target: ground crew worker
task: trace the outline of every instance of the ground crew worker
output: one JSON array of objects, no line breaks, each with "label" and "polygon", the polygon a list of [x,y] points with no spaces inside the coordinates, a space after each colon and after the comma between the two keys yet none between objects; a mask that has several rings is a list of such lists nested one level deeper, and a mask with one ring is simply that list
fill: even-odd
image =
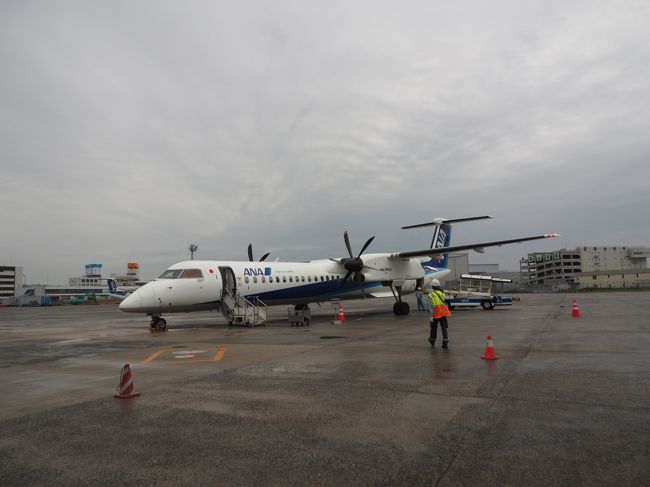
[{"label": "ground crew worker", "polygon": [[417,299],[418,311],[425,311],[427,310],[424,305],[422,291],[420,287],[418,287],[415,294]]},{"label": "ground crew worker", "polygon": [[451,314],[446,304],[446,297],[444,292],[441,287],[440,283],[437,279],[433,279],[431,285],[432,285],[432,289],[428,296],[432,306],[432,315],[430,319],[430,334],[429,341],[432,347],[434,347],[437,336],[437,326],[440,324],[443,339],[442,348],[447,350],[449,341],[448,332],[448,326],[447,317],[452,315]]}]

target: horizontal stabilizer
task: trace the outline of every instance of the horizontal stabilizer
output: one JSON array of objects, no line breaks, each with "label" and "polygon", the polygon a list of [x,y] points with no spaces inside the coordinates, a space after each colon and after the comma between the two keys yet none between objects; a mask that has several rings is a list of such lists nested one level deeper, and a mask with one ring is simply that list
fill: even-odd
[{"label": "horizontal stabilizer", "polygon": [[427,256],[432,257],[449,252],[455,252],[465,250],[470,250],[479,249],[479,252],[486,247],[491,247],[540,239],[558,237],[558,234],[545,234],[543,235],[488,242],[453,246],[452,246],[419,250],[413,251],[409,251],[391,254],[390,258],[409,258],[423,256]]},{"label": "horizontal stabilizer", "polygon": [[487,216],[467,217],[468,218],[451,219],[437,218],[431,222],[406,226],[400,227],[403,229],[421,228],[436,225],[451,224],[470,221],[487,219],[491,219],[493,217],[485,215]]}]

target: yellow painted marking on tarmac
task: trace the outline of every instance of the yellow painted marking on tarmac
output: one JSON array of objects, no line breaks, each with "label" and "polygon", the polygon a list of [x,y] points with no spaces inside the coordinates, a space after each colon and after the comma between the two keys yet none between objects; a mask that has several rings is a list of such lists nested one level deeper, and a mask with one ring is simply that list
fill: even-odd
[{"label": "yellow painted marking on tarmac", "polygon": [[152,361],[162,354],[169,351],[171,351],[167,349],[163,349],[156,352],[147,357],[142,363],[142,365],[145,365]]},{"label": "yellow painted marking on tarmac", "polygon": [[[212,359],[196,359],[194,360],[178,359],[171,361],[159,361],[156,363],[169,364],[207,364],[216,363],[220,362],[225,354],[227,347],[220,347]],[[169,351],[170,350],[164,350],[160,352]]]}]

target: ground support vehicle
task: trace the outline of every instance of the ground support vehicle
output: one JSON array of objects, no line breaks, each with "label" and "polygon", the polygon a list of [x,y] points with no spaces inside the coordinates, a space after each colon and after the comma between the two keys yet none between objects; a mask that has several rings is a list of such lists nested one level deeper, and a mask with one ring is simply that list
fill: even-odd
[{"label": "ground support vehicle", "polygon": [[501,283],[512,282],[512,280],[483,275],[462,274],[459,283],[459,288],[444,291],[447,297],[446,303],[450,309],[461,308],[471,308],[480,306],[485,310],[490,310],[497,306],[510,306],[513,302],[513,298],[498,294],[494,294],[494,283]]},{"label": "ground support vehicle", "polygon": [[288,308],[288,318],[291,326],[309,326],[311,319],[311,313],[309,309],[302,309]]}]

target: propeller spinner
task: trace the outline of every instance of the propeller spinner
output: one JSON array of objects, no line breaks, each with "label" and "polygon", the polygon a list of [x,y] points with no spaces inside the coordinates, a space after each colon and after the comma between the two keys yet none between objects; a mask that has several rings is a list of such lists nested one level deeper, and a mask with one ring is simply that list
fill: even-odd
[{"label": "propeller spinner", "polygon": [[353,255],[347,230],[344,233],[344,240],[350,257],[337,260],[337,262],[341,263],[347,272],[341,283],[342,286],[354,273],[354,279],[362,281],[364,280],[363,274],[360,273],[364,268],[375,269],[365,265],[361,257],[361,256],[375,238],[375,236],[370,237],[366,242],[359,253],[355,258]]}]

